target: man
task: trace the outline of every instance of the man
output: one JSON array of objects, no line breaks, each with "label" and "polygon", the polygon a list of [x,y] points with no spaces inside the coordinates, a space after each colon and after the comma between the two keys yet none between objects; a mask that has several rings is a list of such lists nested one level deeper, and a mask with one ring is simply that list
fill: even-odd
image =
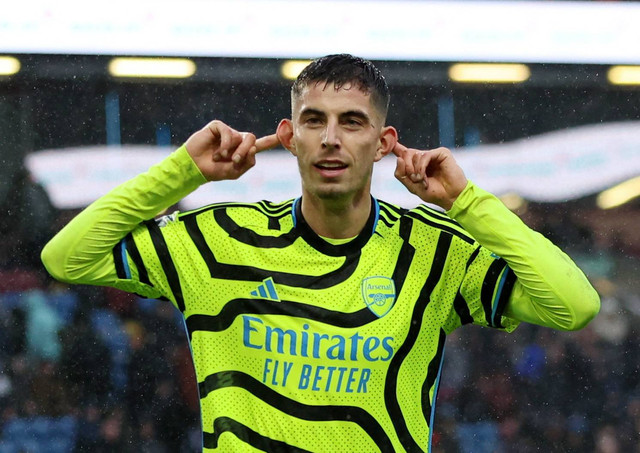
[{"label": "man", "polygon": [[[428,451],[446,335],[463,324],[473,323],[512,331],[521,320],[564,330],[580,329],[599,311],[599,297],[575,263],[542,236],[529,229],[494,197],[468,181],[448,149],[421,151],[400,145],[395,128],[384,124],[390,95],[384,78],[370,62],[348,55],[333,55],[317,59],[303,71],[292,87],[292,117],[280,122],[276,134],[256,139],[251,133],[241,133],[218,121],[210,122],[167,159],[98,200],[65,227],[43,250],[42,259],[51,274],[62,281],[113,286],[145,296],[170,299],[185,317],[200,391],[205,450],[234,451]],[[303,196],[286,202],[221,203],[155,220],[148,220],[206,182],[238,178],[255,164],[255,153],[283,144],[298,160]],[[371,197],[370,189],[373,164],[389,153],[397,155],[396,177],[421,200],[441,206],[448,215],[421,205],[409,211]]]}]

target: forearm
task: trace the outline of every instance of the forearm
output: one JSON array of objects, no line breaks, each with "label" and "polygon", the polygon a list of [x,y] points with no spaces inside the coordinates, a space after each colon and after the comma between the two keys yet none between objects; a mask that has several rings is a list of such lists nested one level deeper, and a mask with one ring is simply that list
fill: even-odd
[{"label": "forearm", "polygon": [[113,263],[112,248],[141,222],[152,218],[163,210],[177,202],[206,181],[187,153],[185,147],[181,147],[160,163],[152,167],[146,172],[117,187],[90,205],[59,232],[43,249],[41,257],[46,268],[56,279],[67,282],[107,285],[111,284],[117,279]]},{"label": "forearm", "polygon": [[598,295],[585,276],[570,258],[543,236],[527,227],[517,216],[506,208],[496,197],[474,185],[469,183],[452,207],[448,214],[462,225],[480,244],[504,259],[518,278],[504,315],[519,320],[564,330],[576,330],[587,324],[599,311],[600,303]]}]

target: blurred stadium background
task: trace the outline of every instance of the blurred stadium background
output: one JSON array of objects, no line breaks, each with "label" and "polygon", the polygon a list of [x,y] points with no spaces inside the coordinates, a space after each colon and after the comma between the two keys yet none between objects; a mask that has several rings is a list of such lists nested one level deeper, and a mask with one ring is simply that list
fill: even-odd
[{"label": "blurred stadium background", "polygon": [[[111,289],[62,286],[45,275],[38,254],[44,242],[93,197],[91,183],[112,185],[138,162],[159,158],[211,119],[220,118],[238,129],[270,134],[281,118],[289,115],[289,80],[283,71],[301,61],[328,53],[349,52],[374,60],[386,75],[393,94],[388,122],[396,126],[405,145],[426,148],[449,145],[487,185],[493,180],[514,181],[497,192],[527,223],[556,242],[580,263],[602,296],[602,313],[581,332],[564,333],[523,325],[510,336],[470,326],[450,335],[435,424],[434,452],[640,452],[640,277],[640,65],[640,4],[635,2],[329,1],[242,1],[126,2],[117,0],[88,8],[75,2],[21,1],[0,15],[0,376],[0,452],[194,452],[200,448],[198,399],[188,346],[179,316],[168,303],[143,300]],[[182,75],[118,72],[132,57],[153,57],[153,62],[178,62]],[[247,181],[221,187],[222,199],[237,199],[250,192],[276,190],[278,181]],[[510,63],[466,78],[461,63]],[[492,167],[528,144],[526,162]],[[537,166],[538,136],[562,138],[545,143]],[[569,176],[550,174],[570,158]],[[383,179],[376,189],[380,197],[395,189]],[[287,159],[285,151],[274,151],[275,159]]]}]

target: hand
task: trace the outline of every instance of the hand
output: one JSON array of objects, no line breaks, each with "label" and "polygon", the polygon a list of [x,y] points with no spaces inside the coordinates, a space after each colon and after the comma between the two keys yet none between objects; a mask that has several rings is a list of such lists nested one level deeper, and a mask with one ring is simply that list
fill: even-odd
[{"label": "hand", "polygon": [[186,149],[202,173],[208,181],[230,180],[238,178],[255,165],[255,153],[273,148],[281,144],[275,134],[256,139],[254,134],[246,132],[239,132],[217,119],[208,124],[202,129],[192,135],[185,143]]},{"label": "hand", "polygon": [[423,151],[406,147],[398,142],[392,151],[397,157],[397,163],[394,175],[410,191],[426,202],[435,204],[449,211],[458,196],[466,186],[467,180],[461,168],[454,159],[450,150],[442,147],[433,150]]}]

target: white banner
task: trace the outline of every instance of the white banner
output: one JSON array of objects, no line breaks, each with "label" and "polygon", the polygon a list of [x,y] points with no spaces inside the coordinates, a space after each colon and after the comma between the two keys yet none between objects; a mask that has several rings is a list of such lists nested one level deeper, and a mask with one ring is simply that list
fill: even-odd
[{"label": "white banner", "polygon": [[390,60],[542,62],[556,63],[640,64],[640,5],[636,2],[556,1],[444,1],[409,0],[377,1],[351,0],[180,0],[113,0],[106,2],[95,2],[32,0],[8,1],[0,15],[0,52],[11,53],[231,57],[306,58],[332,53],[348,52],[371,59]]},{"label": "white banner", "polygon": [[[526,199],[544,202],[556,202],[578,198],[600,191],[612,185],[640,174],[640,122],[634,121],[582,127],[550,133],[509,143],[456,149],[453,153],[469,179],[494,194],[516,193]],[[55,205],[60,208],[76,208],[85,206],[117,185],[144,171],[170,153],[172,149],[147,146],[132,146],[114,147],[101,146],[97,147],[57,149],[32,153],[26,157],[26,165],[36,179],[43,184]],[[257,165],[238,180],[210,183],[202,186],[183,201],[183,207],[189,209],[220,201],[256,201],[261,199],[279,201],[300,196],[300,185],[296,159],[286,151],[275,150],[257,155]],[[390,155],[375,165],[372,193],[382,199],[408,208],[420,202],[394,178],[395,159]]]}]

